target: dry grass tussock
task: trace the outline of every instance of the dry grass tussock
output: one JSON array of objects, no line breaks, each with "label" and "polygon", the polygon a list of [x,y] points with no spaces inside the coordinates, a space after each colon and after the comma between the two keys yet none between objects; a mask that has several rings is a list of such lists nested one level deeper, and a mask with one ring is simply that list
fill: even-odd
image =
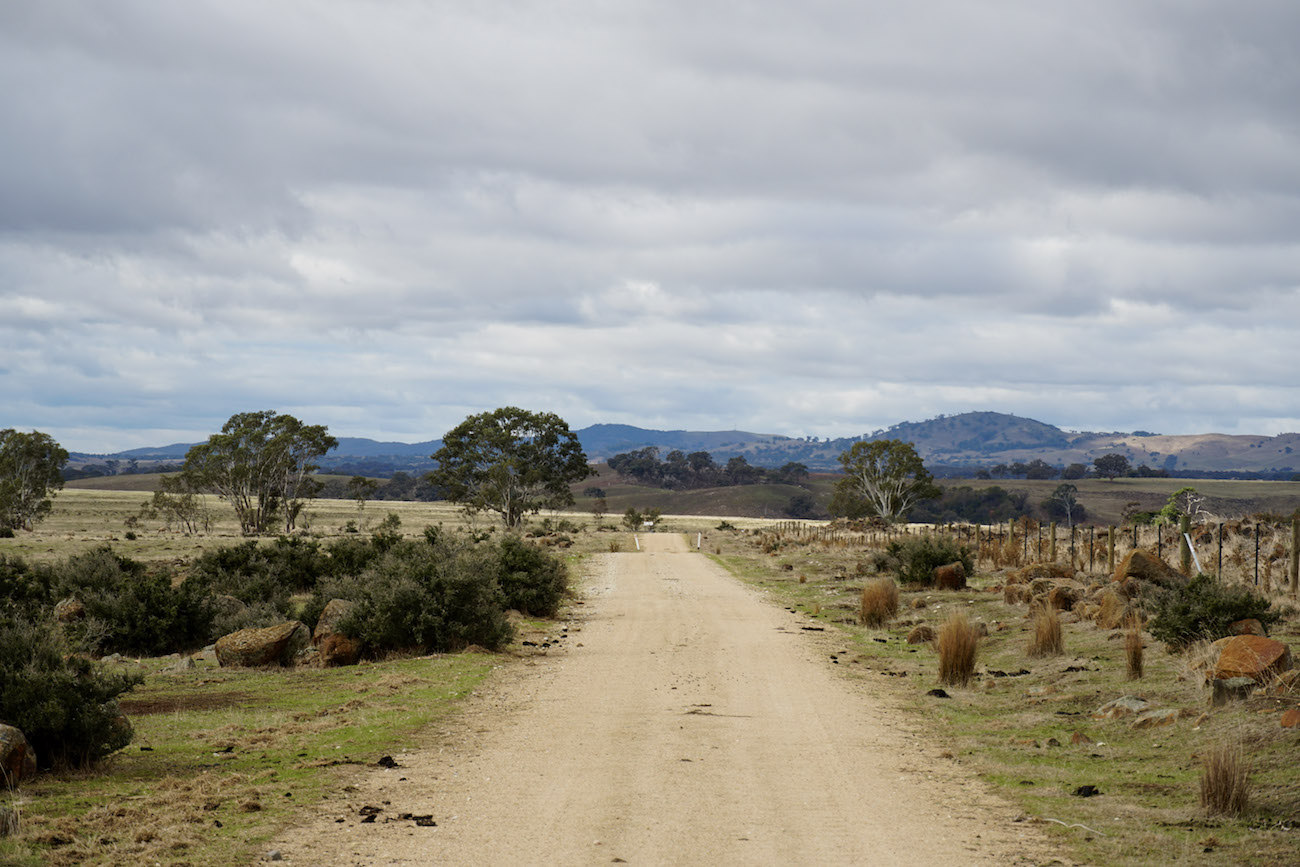
[{"label": "dry grass tussock", "polygon": [[1051,604],[1035,608],[1027,651],[1028,657],[1035,658],[1063,655],[1064,645],[1061,620],[1058,612]]},{"label": "dry grass tussock", "polygon": [[868,583],[861,592],[860,619],[861,624],[869,627],[878,628],[883,626],[896,615],[899,609],[899,587],[892,578],[879,578]]},{"label": "dry grass tussock", "polygon": [[1131,620],[1125,636],[1125,648],[1127,667],[1126,675],[1128,680],[1137,680],[1142,678],[1144,673],[1144,645],[1139,625],[1136,620]]},{"label": "dry grass tussock", "polygon": [[1234,817],[1239,816],[1247,809],[1251,791],[1250,773],[1251,769],[1240,743],[1221,743],[1212,747],[1202,755],[1202,773],[1200,781],[1200,801],[1208,816],[1225,815]]},{"label": "dry grass tussock", "polygon": [[938,635],[937,646],[939,657],[939,681],[945,685],[964,686],[968,684],[974,673],[979,635],[975,627],[964,612],[953,612],[941,627]]}]

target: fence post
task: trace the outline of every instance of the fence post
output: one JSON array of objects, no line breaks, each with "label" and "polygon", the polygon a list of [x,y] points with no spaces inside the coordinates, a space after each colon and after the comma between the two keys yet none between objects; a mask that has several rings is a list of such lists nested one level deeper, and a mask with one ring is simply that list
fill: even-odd
[{"label": "fence post", "polygon": [[1042,526],[1040,522],[1037,529],[1037,543],[1036,558],[1038,562],[1042,562],[1043,558],[1042,553]]},{"label": "fence post", "polygon": [[[1254,582],[1257,587],[1259,584],[1259,558],[1260,536],[1260,524],[1256,522],[1254,537],[1255,547],[1254,554]],[[1266,586],[1265,591],[1269,589]]]},{"label": "fence post", "polygon": [[1107,538],[1107,570],[1109,574],[1113,575],[1115,571],[1115,537],[1117,529],[1113,524],[1109,528]]},{"label": "fence post", "polygon": [[1158,523],[1155,528],[1156,532],[1156,539],[1157,555],[1159,559],[1163,560],[1163,535],[1162,531],[1163,525]]},{"label": "fence post", "polygon": [[1290,591],[1293,598],[1297,597],[1300,592],[1300,517],[1292,519],[1292,532],[1290,556]]},{"label": "fence post", "polygon": [[1187,576],[1191,575],[1192,561],[1189,539],[1190,529],[1190,517],[1186,515],[1182,515],[1179,522],[1180,537],[1180,570],[1183,575]]},{"label": "fence post", "polygon": [[1094,546],[1095,542],[1095,528],[1090,525],[1089,528],[1089,565],[1088,570],[1089,574],[1093,573],[1095,564],[1095,550]]},{"label": "fence post", "polygon": [[1049,555],[1051,563],[1055,563],[1057,559],[1057,526],[1056,522],[1051,522],[1049,528],[1050,539],[1049,542]]},{"label": "fence post", "polygon": [[1222,580],[1223,535],[1223,530],[1224,526],[1221,521],[1218,525],[1217,563],[1216,568],[1216,575]]}]

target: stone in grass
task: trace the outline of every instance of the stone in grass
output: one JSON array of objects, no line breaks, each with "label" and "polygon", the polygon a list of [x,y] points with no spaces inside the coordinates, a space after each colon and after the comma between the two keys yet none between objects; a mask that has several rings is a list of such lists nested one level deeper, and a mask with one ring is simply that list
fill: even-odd
[{"label": "stone in grass", "polygon": [[261,629],[246,629],[224,636],[217,641],[215,648],[218,661],[223,667],[236,666],[252,667],[290,664],[297,652],[308,644],[311,634],[306,625],[298,621],[289,621],[278,625]]},{"label": "stone in grass", "polygon": [[1223,679],[1216,679],[1212,681],[1212,691],[1211,702],[1213,706],[1222,706],[1235,701],[1244,701],[1249,697],[1256,686],[1256,681],[1249,677],[1234,677]]},{"label": "stone in grass", "polygon": [[1102,705],[1091,714],[1091,718],[1099,720],[1118,719],[1143,713],[1150,708],[1150,702],[1138,696],[1126,695]]},{"label": "stone in grass", "polygon": [[1238,635],[1225,640],[1213,671],[1213,677],[1217,679],[1248,677],[1261,682],[1270,679],[1276,674],[1293,668],[1291,651],[1285,643],[1254,635]]},{"label": "stone in grass", "polygon": [[935,633],[933,627],[927,624],[919,624],[911,629],[906,638],[907,644],[918,644],[932,642],[935,638]]},{"label": "stone in grass", "polygon": [[35,775],[37,768],[35,753],[21,730],[11,725],[0,724],[0,768],[3,772],[4,779],[12,784]]},{"label": "stone in grass", "polygon": [[1167,726],[1175,723],[1181,717],[1181,713],[1176,709],[1159,709],[1144,712],[1138,715],[1134,720],[1131,727],[1135,729],[1143,729]]}]

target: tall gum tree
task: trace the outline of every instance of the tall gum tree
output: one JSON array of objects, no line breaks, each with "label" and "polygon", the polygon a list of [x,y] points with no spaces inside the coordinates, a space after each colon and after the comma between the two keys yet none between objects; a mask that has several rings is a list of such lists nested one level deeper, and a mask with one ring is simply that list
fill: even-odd
[{"label": "tall gum tree", "polygon": [[831,505],[832,513],[853,517],[876,516],[891,522],[903,521],[919,500],[937,496],[941,493],[912,443],[891,439],[856,443],[838,457],[846,475],[837,482]]},{"label": "tall gum tree", "polygon": [[426,477],[441,490],[445,497],[472,512],[487,511],[498,513],[507,528],[518,528],[526,514],[569,506],[575,502],[569,484],[586,478],[594,473],[577,438],[563,419],[552,413],[532,412],[515,407],[505,407],[469,417],[443,437],[443,447],[430,457],[440,465]]},{"label": "tall gum tree", "polygon": [[318,467],[313,461],[337,446],[337,441],[322,425],[306,425],[296,418],[268,410],[235,414],[205,443],[192,447],[186,455],[183,471],[198,488],[211,490],[231,504],[245,534],[262,534],[269,531],[274,520],[281,519],[284,532],[292,532],[304,505],[319,491],[320,483],[311,476]]},{"label": "tall gum tree", "polygon": [[11,429],[0,430],[0,528],[30,530],[51,511],[53,505],[48,492],[63,488],[62,469],[68,459],[68,452],[47,434],[37,431],[26,433]]}]

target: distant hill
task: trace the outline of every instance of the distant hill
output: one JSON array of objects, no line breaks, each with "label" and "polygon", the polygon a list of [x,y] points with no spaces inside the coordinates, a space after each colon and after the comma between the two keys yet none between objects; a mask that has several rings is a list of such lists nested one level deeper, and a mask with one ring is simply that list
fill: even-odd
[{"label": "distant hill", "polygon": [[[1179,471],[1235,472],[1285,474],[1300,472],[1300,432],[1266,436],[1207,434],[1166,436],[1147,432],[1068,432],[1043,421],[988,411],[942,416],[919,422],[904,422],[860,436],[839,438],[797,437],[741,431],[665,431],[618,424],[598,424],[575,431],[590,459],[603,462],[614,455],[647,447],[658,447],[662,457],[672,450],[709,452],[719,463],[741,455],[754,465],[775,468],[789,462],[801,462],[813,470],[838,470],[838,456],[859,440],[896,439],[912,442],[932,469],[986,467],[1038,459],[1058,467],[1077,462],[1090,465],[1095,458],[1110,453],[1124,454],[1134,464]],[[386,476],[398,471],[421,473],[434,467],[429,457],[443,445],[438,439],[417,443],[383,442],[363,438],[339,437],[339,447],[320,461],[323,470],[334,473]],[[109,455],[73,454],[70,468],[104,467],[112,472],[145,471],[160,465],[179,463],[192,444],[174,444],[168,446],[136,449]]]}]

